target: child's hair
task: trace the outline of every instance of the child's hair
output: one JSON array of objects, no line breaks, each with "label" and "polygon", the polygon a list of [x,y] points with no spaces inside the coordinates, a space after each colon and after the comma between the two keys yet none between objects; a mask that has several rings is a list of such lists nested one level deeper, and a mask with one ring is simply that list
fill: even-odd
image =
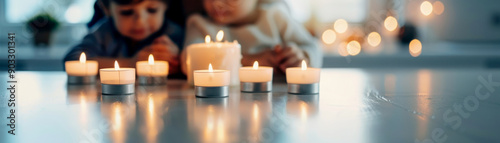
[{"label": "child's hair", "polygon": [[[146,0],[100,0],[104,6],[108,8],[110,4],[111,1],[112,1],[120,5],[124,5],[133,4],[139,3],[143,1],[144,1]],[[170,0],[157,0],[155,1],[160,1],[166,3],[164,4],[169,4]]]}]

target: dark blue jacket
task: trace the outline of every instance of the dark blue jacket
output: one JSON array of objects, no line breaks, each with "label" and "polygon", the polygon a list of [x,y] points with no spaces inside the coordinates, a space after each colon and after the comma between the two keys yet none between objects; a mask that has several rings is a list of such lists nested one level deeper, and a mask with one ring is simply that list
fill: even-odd
[{"label": "dark blue jacket", "polygon": [[156,38],[166,34],[180,49],[178,51],[182,51],[183,44],[184,38],[184,29],[169,20],[165,20],[165,21],[162,27],[159,31],[154,33],[143,41],[139,41],[136,45],[127,45],[127,41],[130,41],[130,39],[121,35],[116,29],[113,22],[110,18],[104,18],[98,23],[94,25],[91,29],[89,34],[85,36],[81,42],[72,48],[65,56],[64,61],[74,60],[78,60],[81,53],[84,52],[86,53],[88,59],[92,59],[95,57],[124,58],[132,57],[137,53],[143,48],[151,44]]}]

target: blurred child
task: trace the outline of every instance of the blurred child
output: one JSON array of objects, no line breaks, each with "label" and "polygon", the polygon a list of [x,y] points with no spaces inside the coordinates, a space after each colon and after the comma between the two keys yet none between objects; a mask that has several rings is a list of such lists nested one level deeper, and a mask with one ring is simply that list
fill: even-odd
[{"label": "blurred child", "polygon": [[178,61],[179,48],[182,44],[184,36],[183,30],[177,25],[165,18],[165,12],[168,6],[169,0],[99,0],[99,4],[108,17],[102,19],[92,28],[90,34],[86,35],[83,40],[70,51],[66,56],[64,60],[77,60],[82,52],[85,52],[89,59],[94,59],[98,61],[100,68],[105,67],[113,67],[114,60],[118,60],[119,64],[123,67],[135,67],[136,61],[141,60],[147,60],[149,54],[152,54],[156,60],[165,60],[169,62],[169,72],[174,74],[179,72],[179,59]]},{"label": "blurred child", "polygon": [[[242,47],[242,52],[243,58],[241,62],[243,66],[251,66],[254,61],[258,61],[260,65],[273,67],[284,72],[287,67],[291,67],[300,66],[302,60],[304,60],[312,67],[320,67],[322,63],[322,54],[316,41],[301,24],[297,23],[289,14],[284,3],[280,2],[273,2],[269,3],[262,0],[203,0],[205,10],[208,16],[204,16],[196,14],[189,17],[187,23],[185,47],[193,43],[203,43],[205,35],[215,36],[219,30],[223,30],[226,36],[223,38],[229,41],[238,40]],[[182,54],[183,71],[186,72],[185,58],[186,54],[185,50]]]}]

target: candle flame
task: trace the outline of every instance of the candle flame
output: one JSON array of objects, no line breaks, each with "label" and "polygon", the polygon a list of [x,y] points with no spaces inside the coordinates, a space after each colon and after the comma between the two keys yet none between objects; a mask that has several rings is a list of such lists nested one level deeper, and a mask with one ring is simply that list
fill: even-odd
[{"label": "candle flame", "polygon": [[115,70],[119,70],[120,68],[118,62],[115,60],[114,66]]},{"label": "candle flame", "polygon": [[224,32],[221,30],[219,30],[216,36],[216,38],[217,42],[221,42],[222,41],[224,36]]},{"label": "candle flame", "polygon": [[302,70],[306,70],[307,68],[307,62],[306,64],[305,60],[302,60],[301,68]]},{"label": "candle flame", "polygon": [[208,35],[206,35],[205,39],[205,43],[210,43],[211,41],[211,37]]},{"label": "candle flame", "polygon": [[259,64],[258,63],[256,60],[253,65],[253,69],[258,69]]},{"label": "candle flame", "polygon": [[154,58],[152,54],[150,54],[148,58],[148,62],[150,65],[154,65]]},{"label": "candle flame", "polygon": [[84,52],[82,52],[79,60],[81,64],[82,62],[82,64],[86,63],[86,56]]},{"label": "candle flame", "polygon": [[209,69],[209,72],[213,72],[213,69],[211,63],[209,65],[208,71]]}]

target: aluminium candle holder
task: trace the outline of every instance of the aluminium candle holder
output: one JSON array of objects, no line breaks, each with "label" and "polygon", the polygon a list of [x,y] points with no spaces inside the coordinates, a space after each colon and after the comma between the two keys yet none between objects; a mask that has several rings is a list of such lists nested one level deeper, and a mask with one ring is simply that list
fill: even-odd
[{"label": "aluminium candle holder", "polygon": [[196,97],[205,98],[221,98],[228,97],[228,86],[221,86],[211,87],[195,86],[195,93]]},{"label": "aluminium candle holder", "polygon": [[134,104],[135,100],[135,96],[132,94],[125,94],[118,96],[107,96],[103,94],[100,98],[101,102],[105,104],[111,104],[117,102],[119,102],[123,104],[130,105]]},{"label": "aluminium candle holder", "polygon": [[134,84],[103,84],[101,85],[102,89],[102,94],[105,95],[126,95],[135,93],[135,88]]},{"label": "aluminium candle holder", "polygon": [[67,82],[67,84],[73,85],[77,85],[94,84],[96,81],[96,77],[95,75],[91,76],[74,76],[68,75]]},{"label": "aluminium candle holder", "polygon": [[301,95],[305,95],[318,94],[319,92],[319,83],[305,84],[296,84],[288,83],[288,93],[293,94]]},{"label": "aluminium candle holder", "polygon": [[141,85],[162,85],[166,84],[167,80],[167,77],[165,76],[154,77],[148,76],[138,76],[137,79],[138,84]]},{"label": "aluminium candle holder", "polygon": [[267,81],[269,82],[241,82],[240,85],[241,92],[254,93],[260,93],[271,92],[272,90],[272,81]]}]

